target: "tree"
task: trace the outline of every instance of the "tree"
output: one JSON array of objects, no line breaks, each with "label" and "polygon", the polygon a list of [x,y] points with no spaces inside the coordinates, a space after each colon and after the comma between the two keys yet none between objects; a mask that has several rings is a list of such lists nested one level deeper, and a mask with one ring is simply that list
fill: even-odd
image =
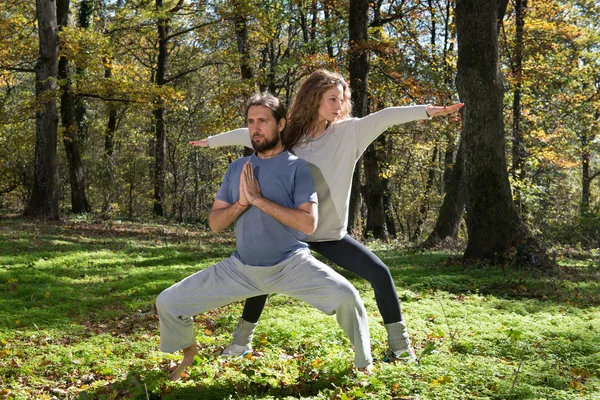
[{"label": "tree", "polygon": [[[368,35],[368,20],[369,2],[366,0],[356,0],[350,2],[348,25],[349,29],[349,62],[348,66],[350,77],[350,85],[354,107],[354,115],[358,117],[365,117],[368,113],[368,84],[369,66],[367,46]],[[353,232],[358,214],[358,209],[360,198],[360,172],[362,159],[357,162],[354,172],[349,209],[348,232]]]},{"label": "tree", "polygon": [[502,77],[499,72],[497,28],[498,8],[498,0],[458,0],[456,4],[456,14],[458,45],[458,69],[456,84],[461,98],[465,105],[463,116],[464,164],[465,187],[467,192],[466,208],[468,213],[467,224],[469,237],[464,256],[467,260],[485,259],[496,260],[509,254],[513,247],[527,239],[527,231],[520,219],[513,202],[508,177],[504,144],[503,99]]},{"label": "tree", "polygon": [[59,196],[57,154],[57,140],[58,116],[55,96],[56,92],[58,68],[58,33],[56,7],[55,1],[49,0],[36,0],[36,5],[39,35],[39,58],[36,64],[36,99],[38,106],[36,113],[36,138],[34,168],[34,183],[32,193],[24,213],[27,216],[43,219],[59,220]]},{"label": "tree", "polygon": [[458,148],[456,162],[455,162],[447,184],[445,185],[446,191],[443,202],[438,213],[438,216],[433,230],[428,237],[420,246],[424,248],[429,248],[434,247],[445,241],[456,239],[464,211],[465,207],[465,195],[463,179],[463,141],[461,140]]},{"label": "tree", "polygon": [[[525,167],[526,155],[521,120],[522,111],[521,106],[523,71],[523,46],[524,26],[525,20],[524,15],[527,8],[527,0],[516,0],[514,5],[515,11],[515,45],[513,58],[514,60],[511,69],[511,73],[514,80],[513,106],[512,109],[513,125],[512,152],[512,172],[513,182],[524,181],[526,174]],[[516,203],[519,208],[522,204],[520,200],[520,191],[517,184],[515,192]]]},{"label": "tree", "polygon": [[[87,178],[82,159],[82,144],[81,121],[84,117],[78,115],[77,100],[73,94],[68,57],[64,56],[60,56],[58,67],[58,76],[61,92],[61,105],[60,110],[63,132],[63,141],[69,167],[69,179],[71,191],[71,206],[72,212],[78,214],[91,211],[86,192],[87,182]],[[69,18],[70,0],[57,0],[56,4],[57,10],[57,19],[59,30],[69,26]],[[81,114],[81,105],[79,105],[79,113]],[[88,4],[84,2],[81,4]]]}]

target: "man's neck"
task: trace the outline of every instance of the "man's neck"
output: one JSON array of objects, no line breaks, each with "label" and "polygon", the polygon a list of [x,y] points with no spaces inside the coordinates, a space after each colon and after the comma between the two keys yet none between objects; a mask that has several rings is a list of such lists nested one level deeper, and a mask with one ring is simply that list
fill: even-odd
[{"label": "man's neck", "polygon": [[284,146],[280,143],[279,145],[272,149],[270,149],[264,152],[257,152],[257,157],[260,159],[265,159],[272,158],[278,155],[284,151]]}]

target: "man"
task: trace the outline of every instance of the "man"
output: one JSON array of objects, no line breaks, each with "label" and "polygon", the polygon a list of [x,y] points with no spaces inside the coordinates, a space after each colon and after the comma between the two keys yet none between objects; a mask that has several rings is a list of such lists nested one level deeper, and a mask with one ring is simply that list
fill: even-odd
[{"label": "man", "polygon": [[[219,232],[235,222],[236,250],[232,256],[173,285],[158,296],[156,304],[160,320],[161,350],[167,352],[183,351],[183,360],[169,378],[177,380],[186,367],[191,365],[197,352],[194,334],[193,316],[211,309],[258,295],[280,293],[301,299],[327,314],[334,314],[355,347],[355,366],[360,370],[369,371],[372,363],[368,325],[366,311],[357,290],[343,277],[313,257],[303,239],[317,228],[317,199],[314,183],[307,163],[284,150],[280,135],[286,124],[286,110],[277,98],[267,94],[253,96],[246,105],[246,119],[253,147],[256,151],[252,156],[238,159],[229,166],[209,216],[211,230]],[[248,328],[252,330],[254,325],[240,319],[237,330]]]}]

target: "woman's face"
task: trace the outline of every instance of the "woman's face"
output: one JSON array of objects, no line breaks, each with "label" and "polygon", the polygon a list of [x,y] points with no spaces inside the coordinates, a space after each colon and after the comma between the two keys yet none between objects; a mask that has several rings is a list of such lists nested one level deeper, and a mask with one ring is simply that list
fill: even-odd
[{"label": "woman's face", "polygon": [[325,121],[332,122],[339,116],[342,109],[342,105],[344,93],[342,85],[339,84],[327,90],[322,96],[319,103],[319,107],[318,112],[320,121]]}]

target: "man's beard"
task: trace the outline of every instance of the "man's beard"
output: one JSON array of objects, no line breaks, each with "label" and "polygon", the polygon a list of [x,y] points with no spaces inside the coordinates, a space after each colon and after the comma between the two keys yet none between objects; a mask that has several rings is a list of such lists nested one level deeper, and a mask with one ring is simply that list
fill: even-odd
[{"label": "man's beard", "polygon": [[259,144],[260,143],[255,142],[254,137],[251,138],[252,145],[255,151],[261,153],[274,148],[280,143],[280,138],[278,134],[277,133],[273,139],[269,141],[265,135],[263,135],[264,140],[263,142]]}]

